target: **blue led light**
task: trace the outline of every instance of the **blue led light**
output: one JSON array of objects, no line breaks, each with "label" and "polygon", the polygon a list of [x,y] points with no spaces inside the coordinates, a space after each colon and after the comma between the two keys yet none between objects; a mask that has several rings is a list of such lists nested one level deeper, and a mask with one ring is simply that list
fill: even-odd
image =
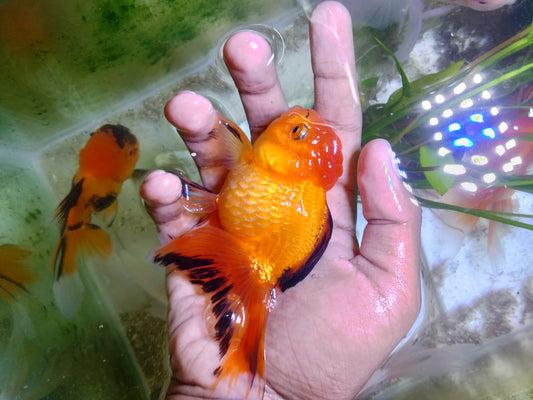
[{"label": "blue led light", "polygon": [[464,137],[457,139],[453,142],[455,146],[460,147],[471,147],[475,144],[469,139]]},{"label": "blue led light", "polygon": [[479,123],[484,122],[484,118],[482,114],[476,113],[477,114],[473,114],[470,116],[470,120],[473,122],[477,122]]},{"label": "blue led light", "polygon": [[458,123],[453,123],[449,125],[448,130],[451,132],[456,131],[461,129],[461,125]]},{"label": "blue led light", "polygon": [[496,134],[493,128],[487,128],[482,130],[483,135],[484,135],[490,138],[495,138]]}]

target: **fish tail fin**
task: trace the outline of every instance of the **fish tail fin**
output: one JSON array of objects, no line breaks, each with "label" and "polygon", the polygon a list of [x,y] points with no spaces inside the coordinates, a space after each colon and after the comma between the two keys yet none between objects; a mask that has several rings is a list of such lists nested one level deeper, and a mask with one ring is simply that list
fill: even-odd
[{"label": "fish tail fin", "polygon": [[62,275],[71,275],[76,271],[77,267],[76,259],[78,255],[87,256],[96,255],[102,257],[106,257],[110,255],[112,251],[112,244],[111,239],[108,234],[96,225],[92,224],[83,224],[73,227],[67,227],[63,233],[56,248],[53,261],[54,275],[57,281]]},{"label": "fish tail fin", "polygon": [[171,265],[186,273],[190,281],[201,286],[204,292],[210,295],[211,309],[216,319],[214,336],[219,345],[220,365],[214,372],[215,378],[214,387],[222,380],[228,378],[231,386],[243,375],[247,375],[250,390],[257,381],[260,391],[265,386],[262,378],[264,371],[264,339],[269,302],[273,285],[267,284],[259,279],[257,272],[251,267],[251,259],[239,241],[230,234],[216,227],[208,226],[194,230],[156,251],[155,262],[167,266]]}]

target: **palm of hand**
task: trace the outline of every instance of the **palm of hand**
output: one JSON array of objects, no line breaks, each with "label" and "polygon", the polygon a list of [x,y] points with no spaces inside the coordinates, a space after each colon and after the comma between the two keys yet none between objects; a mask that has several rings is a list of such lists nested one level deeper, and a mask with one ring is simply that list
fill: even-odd
[{"label": "palm of hand", "polygon": [[[374,140],[365,147],[357,160],[360,144],[361,120],[356,88],[347,70],[355,77],[349,17],[341,6],[331,1],[320,4],[311,17],[311,42],[316,94],[315,109],[334,126],[343,143],[344,174],[334,188],[328,192],[328,202],[334,222],[333,235],[325,253],[307,278],[278,296],[269,316],[265,342],[267,396],[293,398],[353,398],[374,371],[406,333],[416,316],[419,306],[419,275],[418,264],[420,211],[396,174],[388,143]],[[169,270],[167,280],[171,360],[174,375],[168,394],[202,397],[252,398],[259,394],[244,380],[230,387],[222,382],[212,391],[215,378],[212,372],[219,366],[218,343],[211,337],[208,300],[198,287],[190,284],[186,278]],[[266,44],[252,34],[236,34],[226,45],[225,58],[241,93],[253,136],[287,107],[273,66],[265,62],[270,57]],[[166,107],[167,117],[180,131],[190,150],[198,154],[197,163],[205,185],[216,190],[224,180],[225,172],[216,159],[223,157],[208,136],[218,115],[206,100],[188,91],[177,95]],[[159,173],[147,179],[141,191],[164,239],[187,232],[196,222],[169,193],[179,193],[179,183],[171,176]],[[368,222],[360,249],[355,238],[353,219],[355,204],[356,181],[361,193],[364,215]],[[335,58],[341,63],[330,63]]]}]

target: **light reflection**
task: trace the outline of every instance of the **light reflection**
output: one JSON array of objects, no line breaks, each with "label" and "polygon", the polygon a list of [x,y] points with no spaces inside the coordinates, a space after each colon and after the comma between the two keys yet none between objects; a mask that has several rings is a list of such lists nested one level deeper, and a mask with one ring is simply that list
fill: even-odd
[{"label": "light reflection", "polygon": [[508,128],[508,124],[505,122],[501,122],[498,126],[499,131],[502,133],[504,133]]},{"label": "light reflection", "polygon": [[449,174],[456,175],[461,175],[466,173],[466,169],[463,165],[459,164],[448,164],[443,166],[443,171]]},{"label": "light reflection", "polygon": [[480,155],[475,155],[471,157],[471,159],[473,164],[481,166],[485,165],[488,163],[488,159],[486,156]]},{"label": "light reflection", "polygon": [[461,182],[461,187],[465,190],[469,191],[470,192],[476,192],[478,189],[476,184],[472,182],[463,182],[462,184]]},{"label": "light reflection", "polygon": [[492,95],[491,94],[488,90],[484,90],[481,94],[481,97],[486,100],[487,100],[491,99]]},{"label": "light reflection", "polygon": [[501,156],[506,152],[505,147],[503,145],[499,145],[495,147],[495,150],[498,155]]},{"label": "light reflection", "polygon": [[466,88],[466,84],[463,82],[462,82],[453,89],[453,92],[458,95],[459,94],[463,92]]},{"label": "light reflection", "polygon": [[491,115],[495,116],[499,114],[499,108],[495,106],[491,107],[490,111]]},{"label": "light reflection", "polygon": [[487,129],[483,129],[482,132],[483,135],[488,137],[492,139],[495,138],[496,134],[494,130],[495,129],[489,128],[485,128]]},{"label": "light reflection", "polygon": [[474,103],[472,99],[469,98],[464,100],[460,103],[460,107],[463,108],[468,108],[472,106],[473,106]]},{"label": "light reflection", "polygon": [[449,125],[448,130],[451,132],[453,132],[461,129],[461,125],[458,123],[453,123]]},{"label": "light reflection", "polygon": [[483,181],[488,184],[494,183],[496,179],[496,175],[493,173],[488,173],[483,175]]},{"label": "light reflection", "polygon": [[445,101],[445,97],[441,94],[439,94],[435,96],[435,102],[439,104],[441,104]]},{"label": "light reflection", "polygon": [[502,169],[503,171],[507,173],[512,171],[514,168],[513,164],[510,162],[503,164]]},{"label": "light reflection", "polygon": [[455,147],[456,146],[465,147],[472,147],[474,144],[471,140],[465,137],[461,137],[463,138],[456,139],[454,142]]},{"label": "light reflection", "polygon": [[480,123],[484,121],[484,119],[482,114],[476,113],[471,115],[470,118],[471,121],[474,122]]},{"label": "light reflection", "polygon": [[421,104],[423,109],[426,110],[430,110],[432,107],[430,101],[427,100],[423,100]]},{"label": "light reflection", "polygon": [[473,78],[473,82],[476,84],[478,84],[482,82],[482,75],[478,73],[476,73]]},{"label": "light reflection", "polygon": [[437,125],[439,122],[438,118],[434,117],[432,117],[429,121],[430,125],[433,126]]},{"label": "light reflection", "polygon": [[434,139],[435,141],[439,141],[442,140],[443,136],[441,132],[436,132],[434,135]]},{"label": "light reflection", "polygon": [[515,139],[509,139],[505,144],[506,149],[510,149],[516,147],[517,143]]},{"label": "light reflection", "polygon": [[447,109],[442,113],[444,114],[442,114],[444,118],[448,118],[452,116],[453,115],[453,111],[451,109]]},{"label": "light reflection", "polygon": [[452,152],[448,149],[444,147],[440,147],[438,151],[438,155],[442,157],[443,157],[451,153]]},{"label": "light reflection", "polygon": [[528,112],[528,116],[529,118],[533,118],[533,107],[530,107]]},{"label": "light reflection", "polygon": [[516,157],[512,157],[510,161],[512,165],[516,166],[522,164],[522,158],[519,156],[514,156]]}]

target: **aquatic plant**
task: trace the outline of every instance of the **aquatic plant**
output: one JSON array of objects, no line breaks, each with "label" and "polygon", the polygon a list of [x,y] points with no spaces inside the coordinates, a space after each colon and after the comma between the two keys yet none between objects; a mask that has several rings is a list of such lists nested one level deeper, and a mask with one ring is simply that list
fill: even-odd
[{"label": "aquatic plant", "polygon": [[510,201],[511,189],[533,194],[533,176],[530,171],[533,160],[533,34],[529,27],[470,63],[458,62],[441,71],[410,82],[397,57],[378,40],[383,49],[393,57],[402,81],[402,87],[391,94],[386,103],[371,105],[364,113],[363,144],[375,138],[385,138],[391,143],[399,159],[401,171],[406,181],[415,191],[418,201],[425,207],[457,211],[523,228],[533,230],[533,225],[517,219],[533,219],[533,215],[515,213]]}]

